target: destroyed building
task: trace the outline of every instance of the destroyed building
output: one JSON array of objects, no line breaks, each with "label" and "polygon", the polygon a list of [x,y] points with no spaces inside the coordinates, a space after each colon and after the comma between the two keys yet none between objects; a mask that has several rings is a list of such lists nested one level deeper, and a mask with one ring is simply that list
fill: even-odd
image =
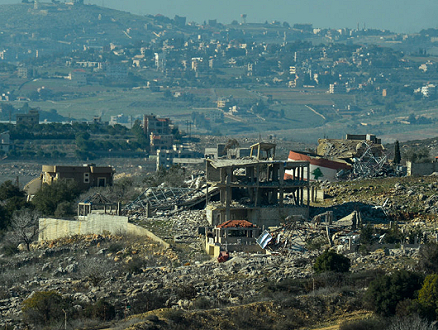
[{"label": "destroyed building", "polygon": [[221,250],[232,252],[240,251],[251,252],[260,252],[263,250],[257,245],[256,238],[261,234],[261,229],[250,222],[245,220],[229,220],[215,227],[212,232],[207,233],[206,238],[206,249],[207,253],[216,257],[218,256]]},{"label": "destroyed building", "polygon": [[[309,195],[309,161],[295,161],[273,160],[274,155],[272,144],[259,143],[251,147],[251,157],[240,159],[229,159],[207,160],[206,169],[207,180],[209,188],[219,189],[219,202],[213,202],[209,200],[207,191],[207,219],[211,225],[215,226],[230,220],[245,219],[260,227],[275,226],[279,224],[281,220],[291,215],[302,215],[308,218],[309,210],[309,201],[304,197]],[[286,169],[291,175],[285,176]],[[263,151],[267,156],[262,156]]]},{"label": "destroyed building", "polygon": [[[294,151],[291,150],[289,153],[288,160],[293,161],[308,161],[310,165],[309,167],[310,175],[310,181],[316,181],[321,180],[336,181],[337,179],[337,174],[342,170],[351,170],[352,166],[342,161],[338,161],[330,160],[313,153],[308,152],[304,152]],[[290,174],[289,171],[285,171],[287,176]]]},{"label": "destroyed building", "polygon": [[336,181],[347,174],[353,177],[371,177],[378,174],[386,163],[386,159],[385,150],[380,141],[375,135],[370,134],[364,135],[357,135],[347,134],[345,139],[319,139],[316,153],[293,151],[292,149],[289,153],[288,159],[296,161],[310,161],[310,179],[314,181]]},{"label": "destroyed building", "polygon": [[384,152],[384,148],[381,143],[381,139],[376,138],[374,134],[358,135],[347,134],[345,139],[318,139],[317,155],[332,160],[343,160],[350,164],[353,158],[360,158],[366,151],[371,146],[371,154],[375,157],[381,157]]}]

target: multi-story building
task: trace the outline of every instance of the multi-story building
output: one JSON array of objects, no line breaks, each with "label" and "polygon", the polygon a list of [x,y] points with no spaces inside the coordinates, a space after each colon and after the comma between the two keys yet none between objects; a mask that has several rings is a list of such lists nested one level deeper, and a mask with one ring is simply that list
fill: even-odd
[{"label": "multi-story building", "polygon": [[145,135],[149,136],[150,140],[150,150],[151,154],[155,154],[157,150],[172,149],[173,142],[172,127],[171,120],[168,118],[158,118],[152,114],[150,115],[144,115],[143,122],[143,127]]},{"label": "multi-story building", "polygon": [[[272,144],[261,143],[251,147],[251,156],[244,159],[229,159],[207,160],[206,173],[209,187],[220,190],[220,202],[209,202],[207,193],[207,219],[211,225],[217,225],[230,220],[245,219],[260,227],[275,226],[280,224],[280,220],[293,215],[308,217],[309,213],[309,202],[305,196],[309,196],[309,161],[295,161],[273,160],[272,149]],[[288,176],[284,175],[286,170],[292,174]],[[260,155],[266,151],[266,158]]]},{"label": "multi-story building", "polygon": [[156,115],[152,114],[150,115],[144,115],[143,120],[143,126],[144,132],[146,135],[150,135],[152,133],[159,135],[166,135],[171,134],[171,120],[168,118],[158,118]]},{"label": "multi-story building", "polygon": [[347,89],[346,84],[339,83],[329,84],[329,93],[334,94],[343,94],[347,92]]}]

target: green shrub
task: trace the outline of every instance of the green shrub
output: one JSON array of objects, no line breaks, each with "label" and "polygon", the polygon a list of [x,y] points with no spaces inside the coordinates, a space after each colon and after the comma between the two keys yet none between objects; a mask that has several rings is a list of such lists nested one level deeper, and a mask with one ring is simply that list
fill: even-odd
[{"label": "green shrub", "polygon": [[385,328],[385,326],[386,322],[384,320],[377,318],[370,318],[368,319],[359,320],[347,321],[340,324],[339,330],[380,330]]},{"label": "green shrub", "polygon": [[371,309],[384,316],[389,316],[394,315],[398,304],[404,300],[413,298],[422,285],[422,276],[419,274],[402,270],[396,272],[391,275],[384,275],[371,282],[364,298],[365,300],[365,304]]},{"label": "green shrub", "polygon": [[412,316],[391,319],[391,324],[385,329],[388,330],[435,330],[437,329],[435,325],[434,324],[430,324],[428,321],[421,318],[417,315],[410,315]]},{"label": "green shrub", "polygon": [[22,305],[23,319],[26,322],[37,325],[46,325],[58,320],[62,319],[64,316],[63,308],[65,308],[65,302],[60,294],[59,294],[54,291],[47,291],[43,292],[37,292],[31,297],[23,301]]},{"label": "green shrub", "polygon": [[180,309],[169,309],[164,313],[164,317],[173,322],[178,323],[182,323],[185,321],[185,317],[184,312]]},{"label": "green shrub", "polygon": [[348,272],[350,267],[350,260],[346,257],[336,253],[332,250],[327,250],[317,258],[313,267],[316,273],[321,273],[329,271],[336,272]]},{"label": "green shrub", "polygon": [[19,253],[19,251],[16,244],[8,242],[6,242],[4,246],[2,246],[1,250],[3,254],[4,254],[7,256],[11,256],[15,254]]}]

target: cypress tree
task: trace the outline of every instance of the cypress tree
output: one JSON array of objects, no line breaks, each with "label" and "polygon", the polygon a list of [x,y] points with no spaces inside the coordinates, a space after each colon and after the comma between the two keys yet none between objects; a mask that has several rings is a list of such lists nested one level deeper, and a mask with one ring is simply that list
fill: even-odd
[{"label": "cypress tree", "polygon": [[401,156],[399,143],[398,139],[395,143],[394,152],[394,161],[393,159],[394,164],[400,164],[401,158]]}]

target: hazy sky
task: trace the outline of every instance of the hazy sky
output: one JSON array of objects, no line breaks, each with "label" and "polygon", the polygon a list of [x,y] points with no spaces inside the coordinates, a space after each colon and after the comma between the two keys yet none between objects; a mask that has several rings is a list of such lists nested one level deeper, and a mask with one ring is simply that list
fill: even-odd
[{"label": "hazy sky", "polygon": [[[162,14],[171,18],[175,15],[186,16],[188,20],[200,23],[209,19],[215,19],[223,23],[229,23],[234,19],[240,21],[240,14],[247,13],[247,22],[260,22],[276,20],[289,22],[290,24],[299,23],[312,23],[314,27],[331,28],[340,28],[344,27],[355,28],[359,22],[361,28],[365,25],[369,28],[389,29],[395,32],[417,32],[424,28],[438,28],[438,0],[322,0],[273,0],[269,1],[255,0],[158,0],[85,0],[85,3],[90,3],[143,15],[148,14]],[[13,3],[18,1],[0,0],[0,3]]]}]

